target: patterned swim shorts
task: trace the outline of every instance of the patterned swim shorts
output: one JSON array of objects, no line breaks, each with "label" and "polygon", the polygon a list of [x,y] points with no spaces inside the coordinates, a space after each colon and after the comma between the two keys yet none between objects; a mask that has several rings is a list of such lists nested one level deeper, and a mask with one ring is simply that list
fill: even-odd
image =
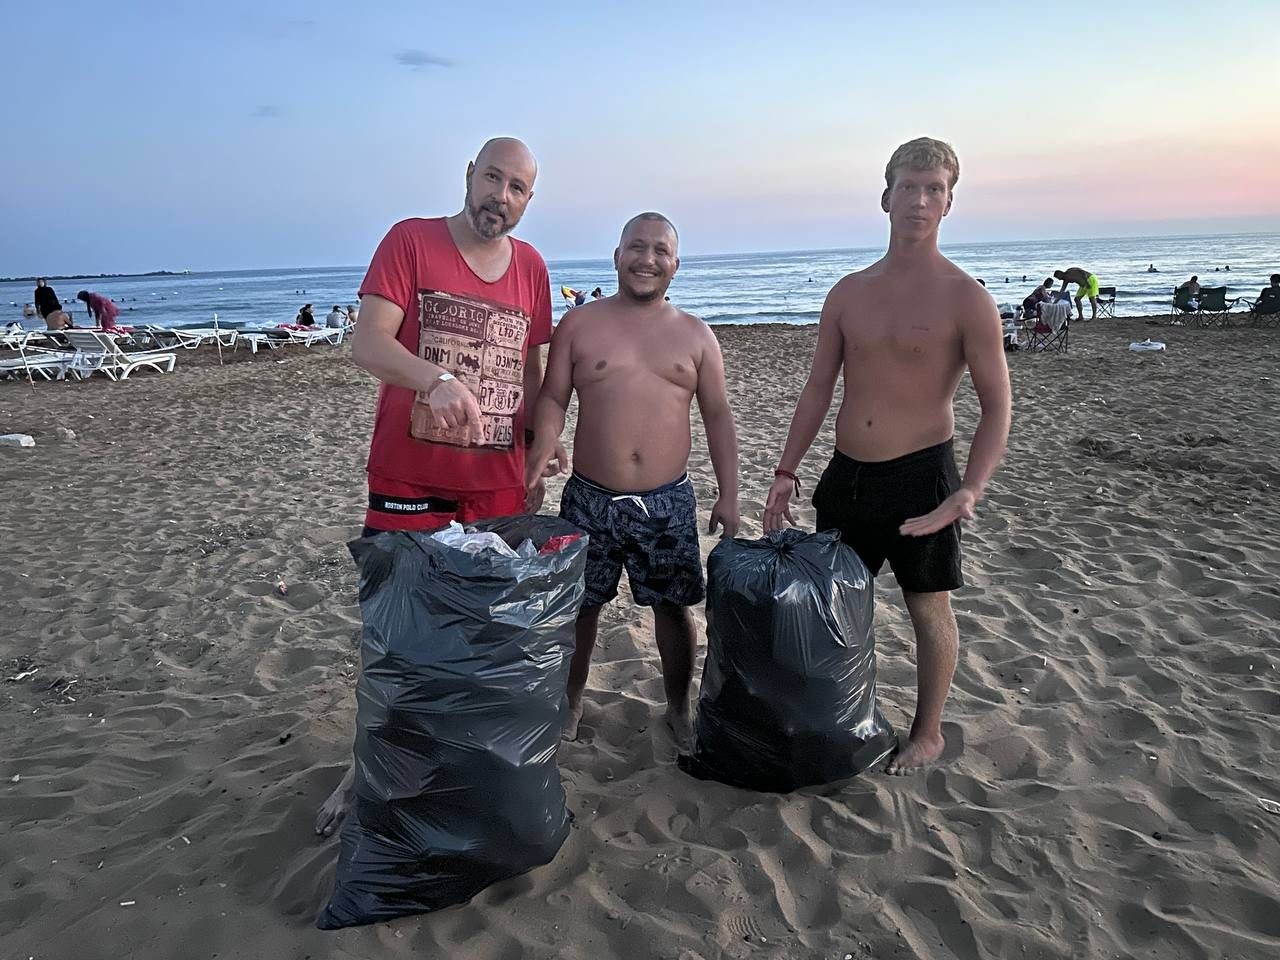
[{"label": "patterned swim shorts", "polygon": [[695,495],[687,476],[645,493],[621,493],[595,483],[575,473],[567,481],[561,497],[560,516],[589,534],[584,607],[604,605],[616,597],[622,569],[626,568],[634,598],[640,606],[665,605],[687,607],[701,602],[705,594],[705,582],[699,544]]}]

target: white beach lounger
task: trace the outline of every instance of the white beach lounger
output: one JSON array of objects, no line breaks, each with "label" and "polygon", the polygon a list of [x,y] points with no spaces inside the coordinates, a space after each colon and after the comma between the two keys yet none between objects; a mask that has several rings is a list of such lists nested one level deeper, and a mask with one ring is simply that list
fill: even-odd
[{"label": "white beach lounger", "polygon": [[264,347],[272,351],[286,345],[297,342],[286,330],[240,330],[235,341],[234,349],[238,349],[241,344],[249,347],[251,354],[256,354],[260,348]]},{"label": "white beach lounger", "polygon": [[284,330],[293,340],[308,347],[318,342],[329,342],[335,345],[341,344],[346,332],[345,327],[341,328],[316,327],[312,329],[302,330]]},{"label": "white beach lounger", "polygon": [[163,327],[154,325],[149,325],[144,328],[144,333],[154,341],[171,349],[175,348],[196,349],[206,342],[220,341],[223,347],[235,347],[238,331],[234,328],[192,328],[188,329]]},{"label": "white beach lounger", "polygon": [[26,379],[33,380],[36,375],[46,380],[63,379],[71,359],[69,353],[31,348],[29,344],[43,342],[47,339],[40,333],[28,333],[18,337],[14,336],[6,337],[1,346],[16,351],[17,357],[0,357],[0,377],[21,374],[25,375]]},{"label": "white beach lounger", "polygon": [[127,352],[121,349],[113,337],[92,331],[68,330],[67,335],[74,351],[68,370],[80,379],[86,379],[96,372],[101,372],[113,380],[126,380],[133,371],[142,367],[151,367],[160,372],[172,372],[178,356],[170,350],[156,350]]}]

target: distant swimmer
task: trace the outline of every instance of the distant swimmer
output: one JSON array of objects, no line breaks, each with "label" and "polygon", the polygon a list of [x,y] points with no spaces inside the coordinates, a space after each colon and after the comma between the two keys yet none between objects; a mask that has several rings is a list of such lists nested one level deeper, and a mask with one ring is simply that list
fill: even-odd
[{"label": "distant swimmer", "polygon": [[1159,273],[1158,269],[1154,265],[1154,263],[1151,263],[1145,272],[1150,273]]}]

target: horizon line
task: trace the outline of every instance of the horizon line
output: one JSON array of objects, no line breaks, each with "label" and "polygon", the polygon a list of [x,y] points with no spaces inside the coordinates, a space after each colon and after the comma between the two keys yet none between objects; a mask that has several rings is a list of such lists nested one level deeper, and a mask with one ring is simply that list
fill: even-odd
[{"label": "horizon line", "polygon": [[[110,273],[42,273],[37,276],[54,276],[68,280],[142,279],[148,277],[196,275],[241,272],[275,272],[309,270],[365,270],[368,264],[308,264],[288,266],[214,268],[194,270],[187,268],[176,270],[161,268],[144,271],[114,271]],[[1143,234],[1101,237],[1039,238],[1012,240],[963,241],[951,243],[939,242],[939,249],[972,246],[993,246],[1053,243],[1069,243],[1144,240],[1168,240],[1280,235],[1280,229],[1264,229],[1211,233]],[[883,249],[881,245],[865,246],[805,247],[747,250],[689,254],[681,260],[708,259],[724,257],[854,252]],[[545,259],[548,265],[609,261],[608,255],[600,257],[563,257]],[[26,282],[24,278],[4,281],[10,283]]]}]

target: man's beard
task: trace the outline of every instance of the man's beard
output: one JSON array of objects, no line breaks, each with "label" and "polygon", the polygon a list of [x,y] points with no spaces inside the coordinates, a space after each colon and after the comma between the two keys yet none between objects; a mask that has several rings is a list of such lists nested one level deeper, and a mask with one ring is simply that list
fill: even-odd
[{"label": "man's beard", "polygon": [[620,287],[625,287],[625,291],[627,295],[631,300],[642,303],[649,303],[663,298],[666,292],[666,288],[657,289],[643,292],[638,291],[630,284],[620,280]]},{"label": "man's beard", "polygon": [[[464,206],[468,223],[478,235],[487,240],[495,240],[507,234],[514,228],[515,224],[508,222],[507,216],[498,205],[490,202],[477,206],[473,205],[472,200],[470,186],[468,186]],[[500,218],[500,223],[495,226],[488,222],[487,218],[482,220],[482,214],[487,211]]]}]

